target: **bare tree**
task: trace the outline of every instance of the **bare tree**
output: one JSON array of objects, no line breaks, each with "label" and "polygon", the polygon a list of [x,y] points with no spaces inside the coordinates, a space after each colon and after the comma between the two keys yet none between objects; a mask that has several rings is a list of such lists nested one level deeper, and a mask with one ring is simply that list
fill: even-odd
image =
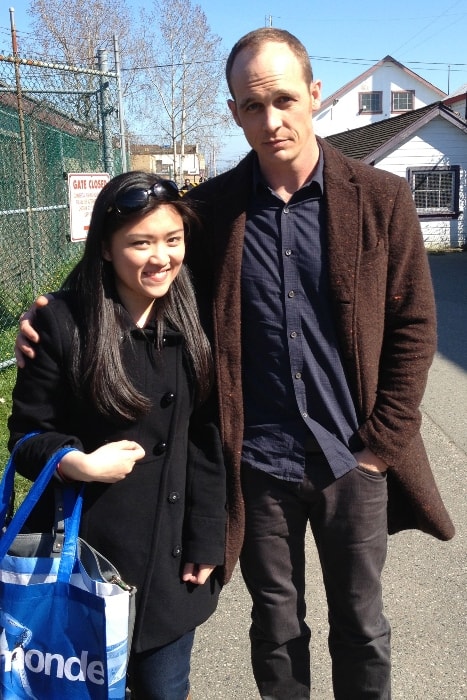
[{"label": "bare tree", "polygon": [[125,0],[114,0],[111,5],[101,0],[89,0],[85,4],[80,0],[69,0],[65,3],[61,0],[31,0],[28,12],[32,20],[31,45],[26,47],[36,53],[40,52],[45,56],[73,65],[95,67],[97,49],[112,49],[114,35],[118,36],[121,49],[128,57],[132,52],[136,57],[139,52],[136,40],[137,34],[133,16]]},{"label": "bare tree", "polygon": [[[101,0],[89,0],[84,6],[81,0],[70,0],[65,4],[60,0],[31,0],[29,10],[32,21],[31,42],[25,39],[21,48],[24,55],[76,66],[95,67],[98,50],[107,49],[110,57],[113,53],[113,38],[117,35],[120,49],[122,84],[128,133],[132,133],[134,140],[147,143],[171,144],[175,162],[183,162],[184,145],[195,144],[210,153],[217,152],[221,138],[232,125],[225,104],[226,91],[224,76],[225,56],[220,37],[212,33],[203,10],[190,0],[156,0],[137,17],[128,4],[130,0],[114,0],[111,5]],[[80,74],[71,72],[63,76],[63,87],[77,94],[67,99],[73,103],[73,113],[84,121],[91,121],[95,112],[92,94],[96,82]],[[109,60],[111,70],[114,64]]]},{"label": "bare tree", "polygon": [[[153,7],[142,11],[142,26],[146,28],[144,58],[145,69],[141,71],[140,80],[144,88],[139,94],[139,115],[146,138],[157,135],[166,144],[171,143],[174,161],[174,171],[182,178],[184,148],[188,143],[211,149],[230,125],[225,102],[224,74],[225,58],[220,37],[212,33],[203,9],[189,0],[155,0]],[[179,171],[176,163],[181,163]]]},{"label": "bare tree", "polygon": [[[69,0],[64,4],[62,0],[31,0],[28,11],[32,21],[31,40],[25,38],[22,43],[22,53],[48,61],[52,60],[72,66],[97,68],[97,56],[99,50],[107,50],[109,54],[109,69],[113,70],[114,36],[118,37],[120,53],[129,63],[140,55],[141,48],[138,44],[139,33],[135,19],[125,0],[113,0],[111,5],[101,0],[89,0],[85,4],[80,0]],[[77,91],[74,103],[76,117],[85,120],[90,118],[93,111],[91,104],[92,98],[86,96],[87,90],[91,93],[95,86],[95,81],[77,73],[71,72],[63,76],[64,88]],[[123,93],[130,91],[133,76],[132,72],[126,72],[122,84]]]}]

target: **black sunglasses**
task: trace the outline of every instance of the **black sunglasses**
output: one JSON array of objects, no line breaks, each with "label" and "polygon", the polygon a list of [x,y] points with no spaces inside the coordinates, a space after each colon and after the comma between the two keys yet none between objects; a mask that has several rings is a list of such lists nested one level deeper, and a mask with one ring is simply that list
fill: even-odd
[{"label": "black sunglasses", "polygon": [[156,182],[148,189],[135,187],[120,191],[116,196],[114,205],[109,211],[115,209],[118,213],[123,215],[133,213],[144,208],[147,204],[151,195],[159,199],[167,201],[174,201],[180,198],[179,188],[175,182],[171,180],[160,179]]}]

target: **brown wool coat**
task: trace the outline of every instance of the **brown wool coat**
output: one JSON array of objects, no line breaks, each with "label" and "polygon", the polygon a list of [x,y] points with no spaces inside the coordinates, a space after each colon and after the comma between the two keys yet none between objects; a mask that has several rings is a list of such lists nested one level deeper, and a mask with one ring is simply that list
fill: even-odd
[{"label": "brown wool coat", "polygon": [[[453,538],[454,528],[437,489],[420,434],[421,417],[419,408],[436,345],[435,305],[429,269],[417,215],[408,185],[402,178],[349,159],[320,139],[324,157],[324,189],[328,224],[329,272],[334,317],[344,365],[360,422],[359,434],[364,444],[388,464],[388,521],[390,534],[408,528],[417,528],[442,540]],[[197,201],[204,229],[193,234],[186,258],[193,273],[203,319],[211,328],[216,356],[222,436],[228,473],[229,507],[225,576],[229,579],[241,548],[244,528],[244,513],[240,484],[243,415],[241,377],[241,346],[240,279],[246,208],[251,185],[254,154],[250,153],[237,167],[192,190],[188,197]]]}]

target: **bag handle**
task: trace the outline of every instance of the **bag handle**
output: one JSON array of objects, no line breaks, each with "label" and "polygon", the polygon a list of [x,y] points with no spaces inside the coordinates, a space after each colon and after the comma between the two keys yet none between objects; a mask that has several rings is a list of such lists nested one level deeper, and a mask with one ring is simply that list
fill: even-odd
[{"label": "bag handle", "polygon": [[39,434],[39,432],[33,432],[25,435],[16,442],[5,467],[2,480],[0,484],[0,529],[4,529],[6,517],[9,513],[14,491],[14,479],[15,475],[14,456],[17,450],[22,443],[29,438]]},{"label": "bag handle", "polygon": [[63,548],[60,557],[60,562],[57,574],[57,581],[68,583],[71,577],[76,559],[78,555],[77,547],[83,500],[84,484],[78,493],[73,487],[65,487],[63,494],[64,510],[65,514],[64,525],[64,533]]},{"label": "bag handle", "polygon": [[[69,446],[60,449],[50,458],[31,487],[27,495],[19,507],[0,540],[0,562],[4,558],[14,539],[18,535],[31,512],[52,478],[61,459],[68,453],[77,449]],[[34,433],[26,436],[17,443],[8,461],[0,486],[0,497],[1,511],[0,528],[4,527],[7,508],[4,508],[4,504],[9,502],[13,492],[15,471],[14,458],[16,447],[27,438],[39,433]],[[78,517],[78,523],[74,522],[71,529],[76,531],[76,538],[79,525],[80,511]],[[70,520],[73,521],[73,515]],[[70,543],[70,547],[74,546]]]}]

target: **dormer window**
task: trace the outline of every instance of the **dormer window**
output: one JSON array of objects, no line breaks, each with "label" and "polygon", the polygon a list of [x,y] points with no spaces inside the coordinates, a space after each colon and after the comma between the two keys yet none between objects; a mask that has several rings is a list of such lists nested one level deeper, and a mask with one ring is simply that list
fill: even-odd
[{"label": "dormer window", "polygon": [[359,114],[378,114],[382,113],[382,91],[374,91],[370,92],[363,92],[359,93]]},{"label": "dormer window", "polygon": [[410,111],[414,109],[414,99],[415,93],[412,89],[408,91],[396,91],[391,93],[391,111],[397,113],[405,112]]}]

